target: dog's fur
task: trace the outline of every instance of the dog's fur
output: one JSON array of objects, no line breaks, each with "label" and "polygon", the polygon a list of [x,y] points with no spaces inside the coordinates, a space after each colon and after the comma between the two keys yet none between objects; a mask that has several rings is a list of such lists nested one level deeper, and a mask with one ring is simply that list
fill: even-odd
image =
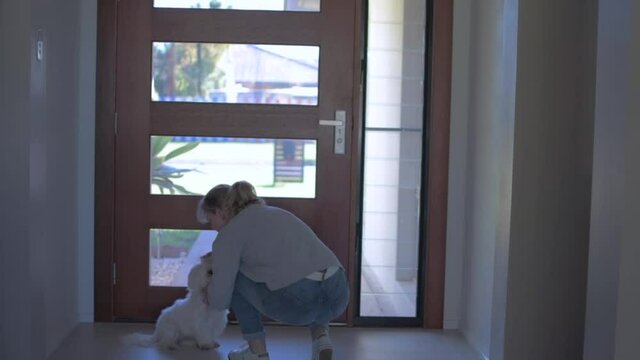
[{"label": "dog's fur", "polygon": [[144,346],[156,345],[166,349],[175,349],[183,340],[195,340],[196,346],[201,349],[210,349],[219,346],[216,340],[223,332],[227,323],[227,310],[222,311],[214,310],[208,306],[207,293],[208,284],[213,280],[211,252],[201,257],[201,262],[191,269],[188,276],[188,293],[185,298],[176,300],[172,306],[163,309],[158,319],[153,335],[133,334],[124,339],[128,343]]}]

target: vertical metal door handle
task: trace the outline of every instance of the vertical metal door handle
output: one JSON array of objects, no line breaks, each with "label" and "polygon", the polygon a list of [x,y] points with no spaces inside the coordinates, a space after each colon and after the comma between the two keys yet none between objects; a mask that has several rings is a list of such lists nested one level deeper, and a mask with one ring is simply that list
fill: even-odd
[{"label": "vertical metal door handle", "polygon": [[346,121],[346,110],[335,110],[335,119],[329,120],[319,120],[319,125],[326,126],[335,126],[334,135],[334,154],[345,154],[345,143]]}]

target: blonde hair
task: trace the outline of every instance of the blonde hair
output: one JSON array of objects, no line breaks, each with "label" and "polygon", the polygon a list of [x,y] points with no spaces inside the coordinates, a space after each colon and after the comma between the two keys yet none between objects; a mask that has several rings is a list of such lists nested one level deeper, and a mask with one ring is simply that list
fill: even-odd
[{"label": "blonde hair", "polygon": [[254,204],[265,204],[264,200],[256,196],[255,188],[248,181],[238,181],[232,185],[222,184],[217,185],[210,190],[200,201],[197,208],[197,212],[196,216],[199,222],[205,224],[209,221],[207,214],[213,213],[217,210],[221,210],[226,218],[230,219],[236,215],[242,210],[248,206]]},{"label": "blonde hair", "polygon": [[230,219],[236,215],[246,207],[253,204],[265,204],[264,200],[258,197],[253,185],[246,181],[238,181],[231,186],[229,191],[226,195],[223,208],[222,209],[227,218]]},{"label": "blonde hair", "polygon": [[224,202],[226,197],[230,190],[231,186],[224,184],[219,184],[212,188],[199,202],[197,209],[196,217],[199,222],[205,224],[209,222],[207,214],[213,213],[217,210],[223,210],[224,206]]}]

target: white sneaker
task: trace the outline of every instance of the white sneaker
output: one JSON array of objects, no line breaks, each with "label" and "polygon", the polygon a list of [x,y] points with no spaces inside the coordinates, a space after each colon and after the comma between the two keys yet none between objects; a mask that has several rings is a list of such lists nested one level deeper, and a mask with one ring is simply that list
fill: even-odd
[{"label": "white sneaker", "polygon": [[250,349],[248,345],[246,345],[238,349],[229,352],[228,357],[229,360],[269,360],[269,354],[258,355],[253,353]]},{"label": "white sneaker", "polygon": [[328,335],[322,335],[314,340],[312,344],[312,360],[331,360],[333,353],[333,346],[331,341]]}]

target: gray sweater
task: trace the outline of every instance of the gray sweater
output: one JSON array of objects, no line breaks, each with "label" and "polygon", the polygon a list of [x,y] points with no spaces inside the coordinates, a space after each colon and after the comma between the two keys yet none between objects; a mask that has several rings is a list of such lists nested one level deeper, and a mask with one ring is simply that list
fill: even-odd
[{"label": "gray sweater", "polygon": [[316,271],[332,266],[342,266],[334,254],[315,234],[305,223],[288,211],[275,207],[263,205],[251,205],[243,210],[234,217],[220,230],[212,247],[214,276],[209,289],[209,301],[214,309],[222,310],[230,307],[235,280],[238,271],[255,282],[264,283],[272,291],[289,285]]}]

